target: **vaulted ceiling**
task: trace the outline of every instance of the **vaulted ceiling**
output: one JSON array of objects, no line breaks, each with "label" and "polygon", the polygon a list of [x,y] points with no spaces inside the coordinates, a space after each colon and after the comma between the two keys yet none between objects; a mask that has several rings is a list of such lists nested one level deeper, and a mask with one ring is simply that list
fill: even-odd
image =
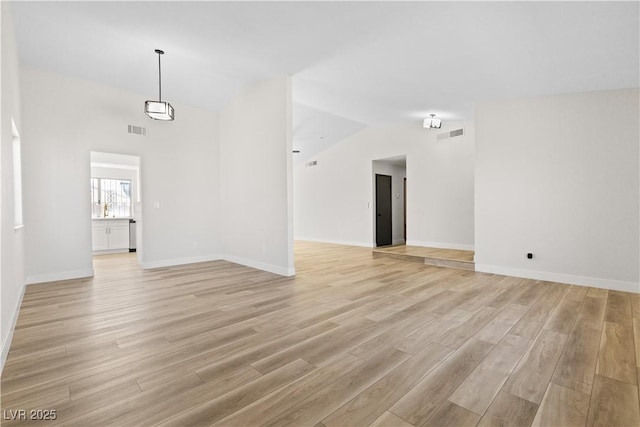
[{"label": "vaulted ceiling", "polygon": [[242,87],[254,81],[285,74],[293,75],[294,121],[294,148],[302,150],[301,159],[369,125],[389,122],[414,121],[418,127],[422,118],[432,112],[445,120],[473,119],[474,105],[478,100],[633,87],[639,85],[640,43],[639,2],[214,2],[210,1],[74,2],[12,2],[21,61],[44,69],[125,89],[153,99],[157,94],[157,59],[153,49],[160,48],[167,51],[163,58],[163,98],[212,110],[221,109]]}]

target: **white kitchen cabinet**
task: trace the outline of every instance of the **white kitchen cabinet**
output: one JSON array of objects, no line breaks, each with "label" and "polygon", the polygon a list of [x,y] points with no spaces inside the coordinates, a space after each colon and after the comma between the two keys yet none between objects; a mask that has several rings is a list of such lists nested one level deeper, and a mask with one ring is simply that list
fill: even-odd
[{"label": "white kitchen cabinet", "polygon": [[92,221],[92,247],[94,251],[109,250],[108,221]]},{"label": "white kitchen cabinet", "polygon": [[92,221],[92,243],[93,251],[116,250],[129,248],[129,219],[101,219]]}]

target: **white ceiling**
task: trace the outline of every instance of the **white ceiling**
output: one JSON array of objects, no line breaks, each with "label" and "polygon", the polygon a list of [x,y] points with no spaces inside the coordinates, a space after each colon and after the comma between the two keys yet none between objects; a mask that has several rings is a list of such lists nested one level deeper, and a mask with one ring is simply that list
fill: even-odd
[{"label": "white ceiling", "polygon": [[239,89],[250,82],[285,74],[293,75],[294,119],[294,148],[302,150],[301,160],[364,127],[375,123],[413,121],[418,127],[425,116],[432,111],[444,120],[473,119],[474,105],[478,100],[631,87],[639,85],[639,2],[210,2],[149,1],[137,2],[54,2],[12,2],[21,61],[63,74],[119,87],[155,99],[157,95],[157,58],[153,50],[159,47],[167,52],[163,58],[163,99],[215,110],[221,108]]}]

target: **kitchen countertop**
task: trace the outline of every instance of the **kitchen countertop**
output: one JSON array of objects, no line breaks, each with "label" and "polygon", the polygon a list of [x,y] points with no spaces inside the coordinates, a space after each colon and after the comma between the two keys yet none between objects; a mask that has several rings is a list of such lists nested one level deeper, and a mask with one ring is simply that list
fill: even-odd
[{"label": "kitchen countertop", "polygon": [[91,218],[92,221],[113,220],[126,220],[135,219],[131,217],[100,217],[98,218]]}]

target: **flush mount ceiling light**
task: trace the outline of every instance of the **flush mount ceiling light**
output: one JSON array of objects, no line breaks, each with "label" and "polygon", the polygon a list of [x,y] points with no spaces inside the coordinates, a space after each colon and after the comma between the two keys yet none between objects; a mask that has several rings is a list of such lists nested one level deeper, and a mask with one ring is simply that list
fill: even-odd
[{"label": "flush mount ceiling light", "polygon": [[435,119],[435,114],[430,114],[429,118],[424,119],[423,126],[424,128],[435,129],[440,129],[441,127],[441,120],[436,118]]},{"label": "flush mount ceiling light", "polygon": [[155,120],[171,121],[174,120],[174,110],[172,106],[167,102],[163,102],[161,99],[161,56],[165,52],[161,50],[157,49],[155,51],[158,55],[159,79],[159,96],[158,101],[145,101],[145,114],[151,118]]}]

